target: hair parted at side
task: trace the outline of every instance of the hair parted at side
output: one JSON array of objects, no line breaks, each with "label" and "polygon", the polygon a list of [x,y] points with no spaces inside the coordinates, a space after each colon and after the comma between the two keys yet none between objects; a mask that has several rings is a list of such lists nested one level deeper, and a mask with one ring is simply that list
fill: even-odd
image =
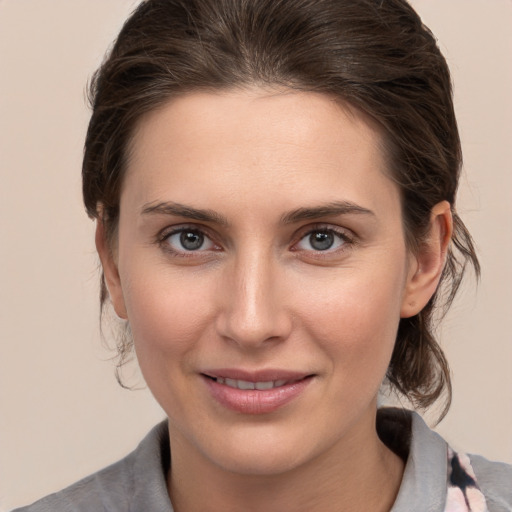
[{"label": "hair parted at side", "polygon": [[[387,376],[390,383],[419,407],[427,408],[445,392],[445,413],[450,405],[451,389],[448,364],[433,334],[433,311],[449,307],[456,293],[468,262],[479,275],[479,265],[470,235],[455,210],[455,200],[462,160],[460,143],[453,105],[450,72],[432,34],[406,0],[147,0],[142,2],[126,22],[109,54],[92,79],[90,87],[92,114],[86,138],[83,165],[83,195],[88,214],[104,223],[110,242],[114,245],[119,212],[120,192],[128,156],[130,139],[141,116],[179,95],[191,91],[250,87],[254,85],[289,88],[328,94],[370,115],[382,128],[389,173],[400,188],[406,240],[412,251],[420,246],[428,226],[432,207],[443,199],[451,202],[454,221],[454,233],[442,279],[442,293],[437,292],[420,314],[402,319]],[[131,349],[128,341],[118,346],[121,365]],[[101,301],[103,306],[108,294],[102,277]]]}]

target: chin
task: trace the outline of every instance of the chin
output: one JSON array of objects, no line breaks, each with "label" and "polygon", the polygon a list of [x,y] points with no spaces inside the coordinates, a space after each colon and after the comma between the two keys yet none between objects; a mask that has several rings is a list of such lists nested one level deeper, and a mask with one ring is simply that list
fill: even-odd
[{"label": "chin", "polygon": [[313,440],[305,433],[294,432],[288,427],[286,431],[276,432],[274,428],[270,429],[264,427],[260,424],[241,429],[235,433],[231,433],[222,440],[204,448],[203,453],[212,463],[226,471],[240,475],[267,476],[282,474],[296,469],[320,453],[322,448],[316,445],[309,445]]},{"label": "chin", "polygon": [[254,446],[252,450],[245,450],[233,451],[229,454],[225,453],[215,457],[214,462],[225,471],[241,475],[252,476],[272,476],[287,473],[296,469],[304,463],[304,459],[297,457],[297,450],[294,453],[282,450],[270,450],[264,449]]}]

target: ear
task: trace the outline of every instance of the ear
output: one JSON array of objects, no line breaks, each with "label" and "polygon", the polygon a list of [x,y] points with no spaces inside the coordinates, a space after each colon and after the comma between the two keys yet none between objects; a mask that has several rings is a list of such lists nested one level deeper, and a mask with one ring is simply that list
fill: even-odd
[{"label": "ear", "polygon": [[426,305],[437,289],[445,263],[448,247],[453,233],[453,223],[450,202],[442,201],[434,206],[431,211],[430,222],[426,239],[422,242],[416,253],[411,255],[410,266],[402,304],[401,313],[402,318],[412,317],[420,312]]},{"label": "ear", "polygon": [[95,238],[96,247],[102,266],[106,285],[116,314],[119,317],[126,320],[127,316],[125,304],[117,264],[111,247],[106,237],[106,233],[103,221],[99,218],[97,219]]}]

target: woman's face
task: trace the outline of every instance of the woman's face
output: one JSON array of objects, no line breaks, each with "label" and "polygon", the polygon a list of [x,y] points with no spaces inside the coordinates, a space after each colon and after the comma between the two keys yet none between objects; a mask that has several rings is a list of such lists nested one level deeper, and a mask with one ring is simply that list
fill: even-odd
[{"label": "woman's face", "polygon": [[103,264],[116,312],[129,320],[141,369],[151,391],[169,416],[171,442],[187,449],[190,456],[222,468],[246,474],[276,474],[325,454],[360,445],[374,429],[376,396],[389,363],[400,318],[421,308],[411,290],[418,264],[405,247],[398,187],[387,177],[378,129],[363,115],[320,94],[252,89],[217,93],[192,93],[174,100],[143,118],[135,135],[121,199],[118,239],[113,262]]}]

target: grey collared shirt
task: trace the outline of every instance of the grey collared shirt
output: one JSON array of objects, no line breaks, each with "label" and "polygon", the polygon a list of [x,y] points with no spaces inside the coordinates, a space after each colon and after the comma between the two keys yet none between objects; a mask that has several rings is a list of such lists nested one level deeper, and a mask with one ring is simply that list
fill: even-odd
[{"label": "grey collared shirt", "polygon": [[[46,497],[29,506],[18,509],[13,512],[174,512],[167,490],[166,477],[169,468],[170,450],[167,423],[163,422],[154,427],[134,451],[118,462],[84,479],[61,491]],[[440,436],[431,430],[417,413],[395,409],[381,409],[378,414],[377,425],[380,436],[387,445],[406,460],[405,470],[397,498],[390,512],[445,512],[450,474],[448,470],[448,445]],[[469,456],[479,488],[486,499],[488,512],[512,512],[512,466],[501,463],[491,462],[479,456]]]}]

